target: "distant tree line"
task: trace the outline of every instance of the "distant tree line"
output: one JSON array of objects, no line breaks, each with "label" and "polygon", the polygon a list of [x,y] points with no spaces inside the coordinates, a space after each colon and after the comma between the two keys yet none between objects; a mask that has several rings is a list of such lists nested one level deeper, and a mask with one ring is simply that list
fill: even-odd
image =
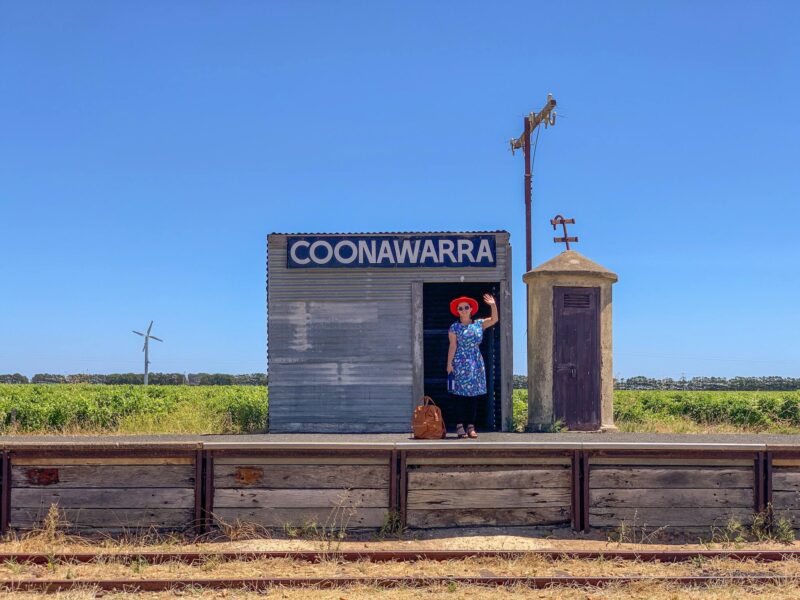
[{"label": "distant tree line", "polygon": [[[614,388],[618,390],[668,390],[717,391],[721,390],[740,391],[785,391],[800,390],[800,378],[772,376],[758,377],[735,377],[730,379],[719,377],[696,377],[689,379],[683,378],[679,379],[667,378],[659,379],[640,376],[635,377],[614,379]],[[527,389],[527,377],[523,375],[513,375],[513,389]]]},{"label": "distant tree line", "polygon": [[[83,383],[117,385],[143,385],[143,373],[87,374],[77,374],[67,375],[42,373],[36,374],[29,380],[26,376],[16,373],[14,374],[0,374],[0,383],[13,384],[70,384]],[[235,375],[218,373],[211,374],[207,373],[150,373],[148,383],[155,385],[242,385],[267,386],[267,375],[263,373],[239,374]]]},{"label": "distant tree line", "polygon": [[800,378],[772,376],[754,377],[734,377],[729,379],[720,377],[699,377],[675,379],[671,378],[657,379],[640,376],[623,379],[615,379],[615,389],[624,390],[687,390],[700,391],[704,390],[713,391],[725,390],[736,391],[785,391],[800,390]]},{"label": "distant tree line", "polygon": [[[742,391],[781,391],[800,390],[800,378],[772,376],[758,377],[735,377],[730,379],[719,377],[700,377],[675,379],[671,378],[658,379],[641,376],[614,379],[614,388],[618,390],[670,390],[717,391],[721,390]],[[117,385],[123,384],[134,385],[143,385],[143,375],[135,373],[109,374],[36,374],[30,379],[24,375],[16,374],[0,374],[0,384],[50,384],[83,383]],[[268,384],[267,374],[261,373],[242,374],[176,373],[149,373],[149,383],[155,385],[243,385],[264,386]],[[527,375],[513,375],[513,389],[527,389]]]}]

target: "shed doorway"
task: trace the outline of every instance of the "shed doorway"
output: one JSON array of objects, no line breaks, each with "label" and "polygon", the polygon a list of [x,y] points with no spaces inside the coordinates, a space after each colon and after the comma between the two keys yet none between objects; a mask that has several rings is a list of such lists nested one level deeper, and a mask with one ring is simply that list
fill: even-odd
[{"label": "shed doorway", "polygon": [[[424,394],[430,396],[441,409],[449,431],[454,431],[455,423],[448,415],[452,415],[458,398],[447,393],[447,374],[446,369],[449,340],[448,329],[456,319],[450,312],[449,304],[452,299],[462,295],[474,298],[479,304],[478,318],[489,316],[489,307],[482,301],[483,293],[490,293],[495,297],[500,312],[500,282],[460,283],[423,283],[423,322]],[[501,384],[501,355],[500,332],[501,323],[484,331],[484,336],[480,348],[485,365],[487,382],[487,394],[478,398],[476,425],[477,431],[500,431],[502,427]]]},{"label": "shed doorway", "polygon": [[560,420],[571,430],[595,430],[600,428],[600,346],[599,311],[600,287],[553,287],[554,313],[553,384],[554,412],[555,419]]}]

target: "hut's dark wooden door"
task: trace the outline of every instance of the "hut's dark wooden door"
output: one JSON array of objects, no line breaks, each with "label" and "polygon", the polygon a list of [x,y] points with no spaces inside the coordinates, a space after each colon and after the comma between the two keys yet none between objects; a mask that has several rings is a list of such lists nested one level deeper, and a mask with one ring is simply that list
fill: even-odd
[{"label": "hut's dark wooden door", "polygon": [[554,417],[573,430],[594,430],[600,427],[600,342],[599,311],[600,287],[554,287],[554,324],[553,381]]}]

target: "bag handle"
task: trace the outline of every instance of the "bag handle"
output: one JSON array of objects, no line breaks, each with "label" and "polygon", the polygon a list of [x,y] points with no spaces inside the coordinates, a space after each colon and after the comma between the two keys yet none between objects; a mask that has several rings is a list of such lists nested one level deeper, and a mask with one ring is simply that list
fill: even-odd
[{"label": "bag handle", "polygon": [[431,405],[436,406],[436,405],[431,397],[426,395],[423,398],[421,406],[426,406],[430,404]]}]

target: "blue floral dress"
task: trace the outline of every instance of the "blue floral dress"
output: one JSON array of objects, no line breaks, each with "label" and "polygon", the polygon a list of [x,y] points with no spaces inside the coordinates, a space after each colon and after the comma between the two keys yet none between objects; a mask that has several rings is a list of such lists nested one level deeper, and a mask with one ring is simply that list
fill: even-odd
[{"label": "blue floral dress", "polygon": [[484,363],[479,346],[483,338],[483,319],[479,319],[470,324],[465,325],[458,321],[452,324],[449,331],[455,334],[457,339],[457,346],[453,361],[454,387],[452,394],[462,396],[478,396],[486,393],[486,380]]}]

